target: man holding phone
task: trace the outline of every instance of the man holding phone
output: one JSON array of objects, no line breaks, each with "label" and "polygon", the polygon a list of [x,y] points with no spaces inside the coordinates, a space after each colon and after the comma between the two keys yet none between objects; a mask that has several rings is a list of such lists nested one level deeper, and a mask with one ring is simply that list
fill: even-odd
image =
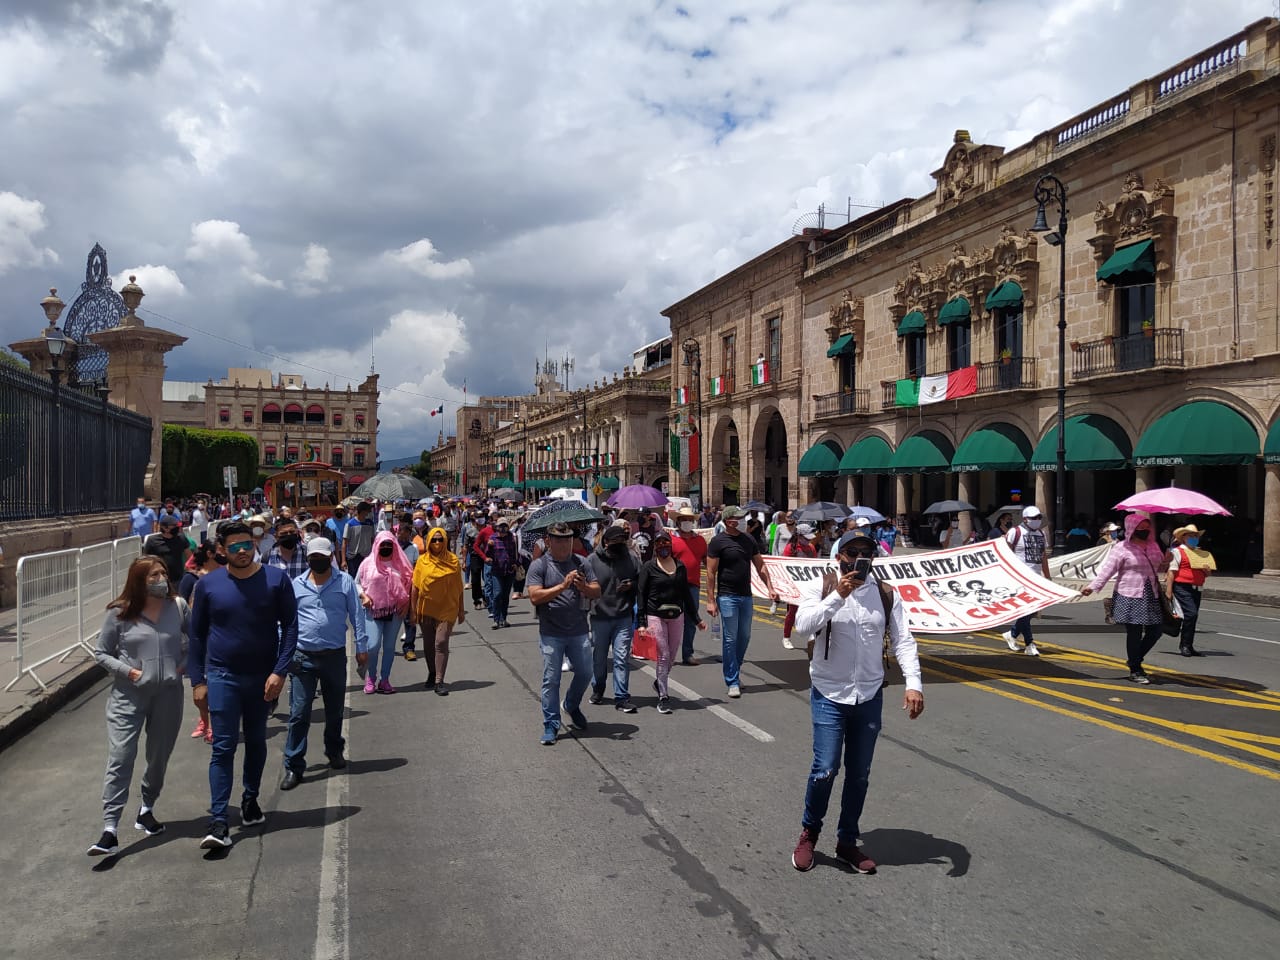
[{"label": "man holding phone", "polygon": [[807,872],[814,864],[814,851],[843,754],[847,765],[837,828],[836,857],[859,873],[875,873],[876,862],[857,846],[873,753],[881,724],[884,680],[883,639],[887,631],[906,684],[903,708],[913,720],[925,709],[916,641],[908,628],[902,602],[896,591],[879,584],[871,569],[877,545],[867,532],[856,530],[842,535],[837,545],[838,577],[832,573],[808,586],[797,611],[795,627],[801,634],[816,634],[810,665],[814,760],[808,780],[800,839],[791,858],[795,869]]},{"label": "man holding phone", "polygon": [[633,636],[634,610],[637,595],[636,586],[639,570],[635,556],[629,546],[630,531],[624,523],[611,525],[604,530],[599,547],[587,558],[586,563],[595,575],[600,587],[600,596],[593,606],[590,619],[593,651],[593,672],[592,693],[588,702],[597,705],[602,704],[612,660],[614,707],[623,713],[636,713],[636,708],[629,697],[629,659]]}]

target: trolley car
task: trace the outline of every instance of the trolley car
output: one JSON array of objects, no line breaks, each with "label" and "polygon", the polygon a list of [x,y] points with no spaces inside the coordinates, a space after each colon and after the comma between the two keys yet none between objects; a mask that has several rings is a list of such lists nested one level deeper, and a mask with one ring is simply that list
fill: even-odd
[{"label": "trolley car", "polygon": [[295,514],[302,511],[310,513],[313,517],[328,518],[346,495],[344,474],[324,462],[312,461],[294,463],[268,478],[263,487],[265,497],[277,514],[282,506],[289,506]]}]

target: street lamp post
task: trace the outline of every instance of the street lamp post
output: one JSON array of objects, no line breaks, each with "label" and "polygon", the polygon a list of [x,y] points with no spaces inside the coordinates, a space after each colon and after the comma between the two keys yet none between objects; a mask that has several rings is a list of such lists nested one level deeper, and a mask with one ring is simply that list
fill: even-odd
[{"label": "street lamp post", "polygon": [[64,486],[62,472],[60,441],[60,388],[61,370],[59,362],[65,351],[67,344],[66,336],[52,323],[45,331],[45,338],[51,361],[49,373],[52,385],[53,408],[50,435],[50,467],[53,490],[53,502],[57,516],[61,517],[64,510]]},{"label": "street lamp post", "polygon": [[[1059,556],[1065,552],[1065,482],[1066,478],[1065,451],[1065,356],[1066,312],[1065,289],[1066,276],[1065,263],[1065,242],[1068,226],[1067,189],[1063,182],[1053,175],[1046,175],[1039,178],[1034,191],[1034,198],[1037,204],[1037,215],[1032,231],[1044,234],[1047,244],[1059,247],[1058,330],[1057,439],[1055,481],[1054,553]],[[1057,204],[1059,217],[1056,231],[1050,231],[1046,216],[1046,206],[1051,202]]]},{"label": "street lamp post", "polygon": [[681,346],[685,357],[684,364],[692,368],[695,398],[695,433],[698,437],[697,450],[697,462],[692,472],[697,474],[699,489],[699,506],[705,497],[702,467],[703,454],[701,433],[702,427],[701,388],[701,358],[700,345],[696,338],[690,336],[683,341]]}]

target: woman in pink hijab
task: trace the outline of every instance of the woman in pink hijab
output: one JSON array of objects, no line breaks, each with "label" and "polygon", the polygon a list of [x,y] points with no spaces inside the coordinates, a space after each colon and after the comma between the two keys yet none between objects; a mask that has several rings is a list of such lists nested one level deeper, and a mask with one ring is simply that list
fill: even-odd
[{"label": "woman in pink hijab", "polygon": [[409,605],[412,569],[394,534],[388,530],[376,534],[371,554],[360,566],[356,580],[363,594],[368,638],[368,668],[364,690],[365,694],[392,694],[396,691],[389,682],[389,674],[396,655],[396,640]]}]

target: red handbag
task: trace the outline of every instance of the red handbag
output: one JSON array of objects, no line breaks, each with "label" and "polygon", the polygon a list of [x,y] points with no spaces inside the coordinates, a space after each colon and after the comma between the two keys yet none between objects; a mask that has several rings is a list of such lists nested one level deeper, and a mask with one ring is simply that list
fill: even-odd
[{"label": "red handbag", "polygon": [[632,657],[658,662],[658,653],[656,637],[647,626],[642,626],[634,631],[632,643]]}]

